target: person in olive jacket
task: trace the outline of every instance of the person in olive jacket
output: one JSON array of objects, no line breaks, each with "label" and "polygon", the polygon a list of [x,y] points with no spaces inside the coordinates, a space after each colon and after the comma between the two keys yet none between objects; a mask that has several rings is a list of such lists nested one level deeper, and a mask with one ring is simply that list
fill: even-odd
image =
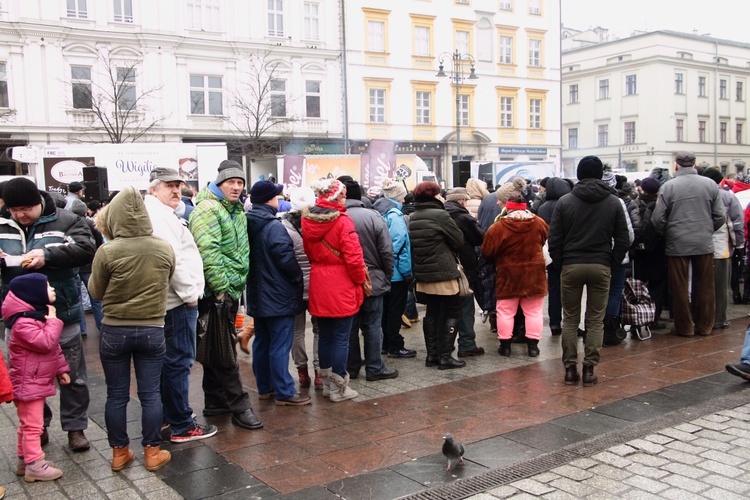
[{"label": "person in olive jacket", "polygon": [[459,276],[456,255],[464,243],[464,235],[445,209],[440,197],[440,186],[432,181],[424,181],[416,186],[414,190],[416,210],[410,217],[409,226],[409,234],[412,245],[413,274],[416,281],[417,300],[427,305],[423,325],[423,329],[427,354],[425,366],[438,366],[439,370],[465,367],[465,362],[451,357],[454,347],[462,312],[458,281]]}]

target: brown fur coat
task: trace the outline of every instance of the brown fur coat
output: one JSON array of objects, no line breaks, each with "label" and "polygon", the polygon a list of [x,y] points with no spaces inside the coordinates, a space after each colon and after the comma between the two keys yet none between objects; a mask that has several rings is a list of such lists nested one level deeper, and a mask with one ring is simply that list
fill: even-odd
[{"label": "brown fur coat", "polygon": [[548,226],[543,220],[527,211],[515,211],[500,219],[491,226],[486,234],[481,248],[483,256],[487,261],[495,263],[496,273],[495,291],[497,300],[510,298],[538,296],[547,294],[546,268],[542,248],[547,238]]}]

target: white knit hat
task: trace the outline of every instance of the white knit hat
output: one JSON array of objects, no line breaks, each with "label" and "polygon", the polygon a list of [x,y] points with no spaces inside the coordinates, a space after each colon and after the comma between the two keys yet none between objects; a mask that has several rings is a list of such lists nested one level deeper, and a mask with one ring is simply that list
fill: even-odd
[{"label": "white knit hat", "polygon": [[300,210],[305,207],[313,206],[315,203],[316,197],[312,188],[308,187],[298,187],[290,194],[290,202],[293,210]]}]

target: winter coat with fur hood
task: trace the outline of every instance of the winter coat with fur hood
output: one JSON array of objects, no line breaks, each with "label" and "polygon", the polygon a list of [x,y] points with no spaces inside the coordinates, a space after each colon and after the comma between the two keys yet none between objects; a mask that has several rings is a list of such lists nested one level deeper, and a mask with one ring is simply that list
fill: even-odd
[{"label": "winter coat with fur hood", "polygon": [[352,316],[357,313],[364,300],[363,285],[365,281],[365,266],[362,249],[354,224],[347,214],[345,206],[320,199],[314,207],[302,209],[302,233],[304,249],[310,261],[311,267],[309,290],[309,311],[312,316],[334,318],[342,318]]},{"label": "winter coat with fur hood", "polygon": [[548,229],[547,223],[539,217],[526,210],[517,210],[511,212],[492,225],[486,234],[482,246],[482,255],[487,261],[494,262],[496,270],[495,295],[497,300],[518,297],[522,298],[543,295],[547,293],[546,267],[542,247],[547,239]]},{"label": "winter coat with fur hood", "polygon": [[102,301],[103,315],[103,324],[113,326],[163,326],[167,305],[167,293],[175,266],[175,257],[171,244],[153,235],[152,225],[142,197],[138,191],[131,187],[126,187],[103,209],[97,213],[97,227],[109,241],[99,248],[94,258],[88,290],[92,298]]}]

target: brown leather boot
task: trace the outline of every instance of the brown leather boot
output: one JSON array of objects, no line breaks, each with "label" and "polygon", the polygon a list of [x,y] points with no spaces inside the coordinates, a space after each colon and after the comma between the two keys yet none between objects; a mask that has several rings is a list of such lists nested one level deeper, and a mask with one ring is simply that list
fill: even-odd
[{"label": "brown leather boot", "polygon": [[314,386],[315,390],[323,390],[324,385],[323,380],[320,375],[319,370],[316,369],[314,372],[315,372],[314,381]]},{"label": "brown leather boot", "polygon": [[151,472],[155,472],[171,460],[171,455],[169,451],[161,450],[159,446],[147,446],[144,450],[146,469]]},{"label": "brown leather boot", "polygon": [[247,317],[245,324],[243,328],[237,335],[239,342],[239,346],[242,351],[247,354],[250,354],[249,343],[254,334],[254,319],[251,317]]},{"label": "brown leather boot", "polygon": [[309,388],[311,384],[311,379],[308,372],[307,366],[297,368],[298,372],[299,382],[300,388]]},{"label": "brown leather boot", "polygon": [[128,445],[122,447],[113,447],[113,458],[111,464],[111,470],[114,472],[118,472],[124,469],[125,466],[134,459],[134,452],[130,450]]}]

